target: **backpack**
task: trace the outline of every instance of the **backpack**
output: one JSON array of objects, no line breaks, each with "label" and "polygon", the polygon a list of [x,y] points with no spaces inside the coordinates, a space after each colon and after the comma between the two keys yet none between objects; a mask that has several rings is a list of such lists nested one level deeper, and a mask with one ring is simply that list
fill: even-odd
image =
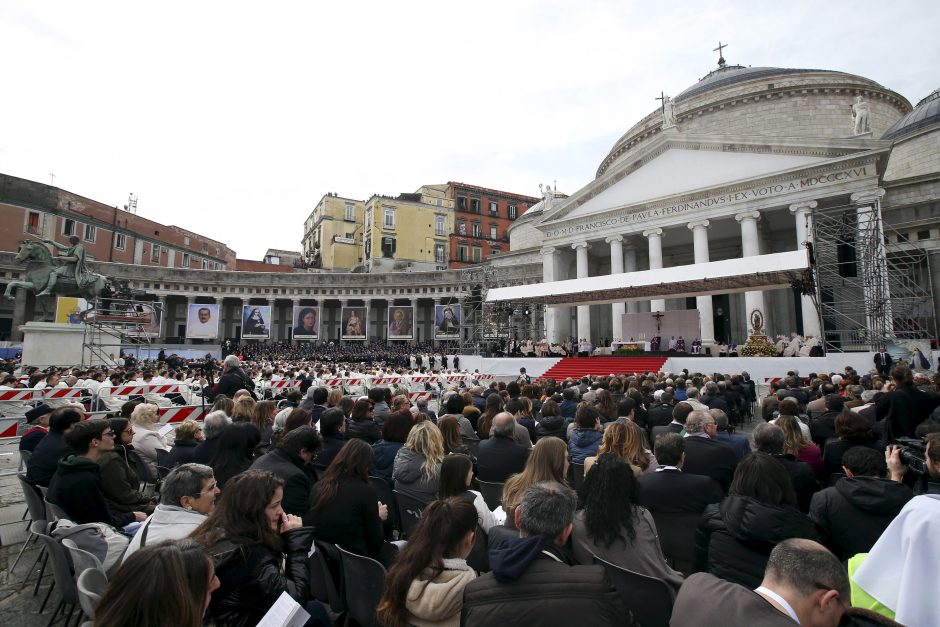
[{"label": "backpack", "polygon": [[97,522],[84,524],[78,524],[66,519],[60,519],[51,534],[59,542],[66,538],[72,540],[79,548],[92,554],[101,562],[106,572],[108,572],[119,563],[126,549],[130,542],[130,538],[106,524]]}]

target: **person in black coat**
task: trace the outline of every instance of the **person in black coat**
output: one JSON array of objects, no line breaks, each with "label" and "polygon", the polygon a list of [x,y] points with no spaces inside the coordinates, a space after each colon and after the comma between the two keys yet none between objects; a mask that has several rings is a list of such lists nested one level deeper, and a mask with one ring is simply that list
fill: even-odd
[{"label": "person in black coat", "polygon": [[708,476],[716,480],[726,492],[731,482],[737,462],[737,455],[732,447],[715,439],[717,432],[717,425],[713,416],[704,411],[693,411],[686,420],[685,456],[684,472]]},{"label": "person in black coat", "polygon": [[350,419],[347,421],[346,430],[346,436],[349,438],[356,438],[364,440],[371,445],[382,439],[382,434],[380,429],[373,419],[373,412],[372,403],[367,399],[360,399],[355,402],[352,410]]},{"label": "person in black coat", "polygon": [[839,480],[835,486],[824,489],[813,497],[809,515],[830,536],[829,547],[840,559],[847,559],[858,553],[867,553],[891,522],[914,495],[912,490],[904,484],[887,479],[887,467],[883,453],[864,447],[853,447],[842,456],[842,465],[847,476]]},{"label": "person in black coat", "polygon": [[759,425],[754,429],[753,436],[757,451],[770,455],[782,463],[788,474],[796,494],[798,507],[804,513],[808,513],[812,496],[819,490],[819,483],[812,468],[804,462],[797,460],[794,455],[784,454],[785,438],[784,431],[773,423],[764,423]]},{"label": "person in black coat", "polygon": [[480,442],[477,453],[477,476],[479,480],[498,483],[504,483],[511,475],[521,472],[524,468],[529,455],[529,450],[515,441],[515,421],[512,415],[507,412],[501,412],[494,417],[493,424],[493,436]]},{"label": "person in black coat", "polygon": [[659,396],[659,400],[651,405],[648,411],[648,420],[651,428],[668,425],[672,420],[672,413],[674,408],[673,399],[673,393],[666,391]]},{"label": "person in black coat", "polygon": [[203,427],[193,421],[185,421],[176,427],[173,446],[161,463],[167,468],[171,469],[179,465],[189,463],[193,463],[197,447],[204,439]]},{"label": "person in black coat", "polygon": [[854,412],[846,409],[841,412],[835,419],[835,428],[838,439],[827,442],[823,450],[823,457],[826,468],[826,475],[823,480],[828,480],[828,476],[835,472],[842,472],[842,458],[845,452],[854,447],[859,446],[866,447],[883,454],[884,448],[876,442],[870,425],[866,419]]},{"label": "person in black coat", "polygon": [[874,357],[873,360],[875,367],[881,377],[887,382],[893,361],[891,355],[887,353],[884,347],[881,347]]},{"label": "person in black coat", "polygon": [[720,409],[727,415],[731,415],[731,411],[728,403],[719,393],[719,389],[717,383],[713,382],[708,382],[705,386],[705,393],[700,397],[699,401],[711,409]]},{"label": "person in black coat", "polygon": [[203,423],[203,434],[205,439],[197,444],[193,451],[191,462],[209,465],[217,453],[222,432],[230,425],[230,421],[224,411],[218,410],[208,413]]},{"label": "person in black coat", "polygon": [[254,461],[250,469],[266,470],[271,471],[284,481],[282,508],[286,513],[303,517],[310,508],[311,485],[316,481],[315,474],[308,467],[317,454],[321,444],[321,438],[315,429],[309,426],[301,426],[287,433],[274,449]]},{"label": "person in black coat", "polygon": [[49,419],[49,431],[37,445],[27,465],[26,479],[32,484],[48,488],[51,479],[58,469],[58,462],[65,457],[73,452],[65,440],[65,432],[83,419],[83,414],[78,410],[72,407],[63,407],[54,411]]},{"label": "person in black coat", "polygon": [[720,502],[724,496],[721,486],[714,480],[705,476],[683,472],[683,467],[685,460],[685,441],[678,433],[663,434],[656,440],[654,453],[660,465],[656,472],[644,474],[638,477],[639,487],[639,504],[652,512],[675,513],[701,513],[710,504]]},{"label": "person in black coat", "polygon": [[212,401],[221,394],[233,399],[235,393],[241,389],[245,389],[252,393],[255,387],[254,383],[244,372],[240,366],[240,362],[237,357],[233,355],[228,355],[223,362],[223,372],[214,386],[210,386],[206,385],[203,389],[203,395],[207,401]]},{"label": "person in black coat", "polygon": [[48,432],[50,416],[55,409],[43,403],[33,408],[26,412],[25,417],[26,424],[33,425],[20,438],[18,450],[32,453]]},{"label": "person in black coat", "polygon": [[752,453],[737,466],[728,496],[721,503],[708,506],[702,516],[697,535],[697,568],[752,589],[760,585],[770,552],[777,543],[790,538],[821,539],[814,522],[797,509],[796,497],[788,475],[780,462],[763,453]]},{"label": "person in black coat", "polygon": [[836,394],[830,394],[825,396],[825,412],[810,422],[810,430],[813,442],[823,448],[827,439],[836,437],[835,420],[843,410],[844,406],[844,398]]},{"label": "person in black coat", "polygon": [[895,390],[884,395],[876,404],[876,414],[878,421],[884,420],[884,439],[886,443],[893,443],[898,437],[914,437],[916,427],[928,417],[940,401],[940,397],[933,396],[920,390],[914,386],[910,370],[904,363],[894,367],[891,371],[891,377],[896,386]]},{"label": "person in black coat", "polygon": [[322,437],[321,448],[312,464],[319,468],[325,468],[329,466],[348,440],[346,436],[345,416],[340,408],[330,408],[323,412],[320,419],[319,431]]}]

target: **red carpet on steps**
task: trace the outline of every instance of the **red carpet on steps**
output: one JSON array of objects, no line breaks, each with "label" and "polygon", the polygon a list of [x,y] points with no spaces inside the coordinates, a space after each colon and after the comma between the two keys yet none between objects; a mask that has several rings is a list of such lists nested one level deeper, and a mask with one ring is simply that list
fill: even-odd
[{"label": "red carpet on steps", "polygon": [[659,372],[666,361],[666,357],[591,357],[587,358],[570,357],[562,359],[541,376],[550,377],[560,381],[568,377],[579,378],[583,376],[628,373]]}]

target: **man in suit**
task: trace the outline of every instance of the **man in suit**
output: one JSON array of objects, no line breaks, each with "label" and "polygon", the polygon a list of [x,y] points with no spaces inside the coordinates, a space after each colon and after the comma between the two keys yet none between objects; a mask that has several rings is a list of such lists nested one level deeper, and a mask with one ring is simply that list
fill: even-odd
[{"label": "man in suit", "polygon": [[693,410],[691,405],[686,402],[681,402],[676,404],[672,411],[672,420],[669,424],[662,426],[654,426],[651,431],[652,435],[652,440],[655,442],[658,437],[665,433],[674,433],[678,434],[682,432],[685,427],[685,422],[687,418]]},{"label": "man in suit", "polygon": [[657,400],[650,407],[648,411],[648,416],[649,424],[654,427],[668,425],[672,420],[672,413],[674,408],[673,401],[674,396],[672,392],[666,391],[658,391],[654,396]]},{"label": "man in suit", "polygon": [[728,417],[724,412],[719,409],[711,409],[709,412],[715,420],[717,427],[716,440],[726,443],[735,450],[738,462],[751,452],[750,442],[748,436],[732,433]]},{"label": "man in suit", "polygon": [[737,463],[734,449],[730,446],[715,439],[717,434],[717,425],[715,419],[706,411],[692,411],[686,420],[685,428],[686,432],[685,440],[686,460],[684,468],[686,472],[708,476],[716,480],[726,493],[730,483]]},{"label": "man in suit", "polygon": [[874,357],[874,364],[879,374],[884,380],[888,380],[893,360],[891,355],[887,353],[884,347],[881,347]]},{"label": "man in suit", "polygon": [[819,386],[819,397],[807,403],[806,410],[806,414],[810,420],[822,415],[826,411],[825,402],[825,398],[827,395],[835,393],[835,387],[832,383],[824,382]]},{"label": "man in suit", "polygon": [[480,442],[477,455],[477,477],[482,481],[501,483],[505,482],[508,477],[522,471],[528,458],[529,452],[527,448],[516,441],[515,436],[516,423],[513,415],[507,412],[501,412],[494,417],[492,436],[488,439]]},{"label": "man in suit", "polygon": [[769,627],[791,627],[795,624],[825,627],[837,627],[850,606],[850,584],[846,570],[834,555],[818,543],[804,539],[788,539],[776,545],[770,555],[761,586],[752,591],[746,587],[720,579],[708,573],[695,573],[683,583],[674,605],[670,623],[674,625],[702,626],[711,625],[759,625]]},{"label": "man in suit", "polygon": [[720,502],[723,498],[721,486],[713,479],[700,475],[687,473],[682,471],[685,461],[685,440],[677,433],[664,433],[656,439],[654,452],[660,465],[654,473],[644,474],[639,477],[639,504],[653,512],[676,513],[701,513],[709,504]]}]

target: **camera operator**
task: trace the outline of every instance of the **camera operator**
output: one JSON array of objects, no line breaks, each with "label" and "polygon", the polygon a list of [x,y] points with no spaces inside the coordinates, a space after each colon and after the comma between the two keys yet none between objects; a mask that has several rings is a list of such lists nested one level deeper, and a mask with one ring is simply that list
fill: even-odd
[{"label": "camera operator", "polygon": [[215,385],[209,385],[204,375],[200,379],[200,383],[203,387],[203,395],[207,402],[213,401],[216,396],[223,394],[231,399],[238,390],[245,389],[254,395],[253,391],[255,386],[253,381],[243,372],[239,359],[234,355],[228,355],[223,362],[222,374]]},{"label": "camera operator", "polygon": [[[940,494],[940,433],[930,433],[924,439],[926,444],[925,465],[926,472],[919,474],[915,479],[914,491],[916,495],[925,494]],[[888,446],[885,453],[885,457],[889,472],[889,478],[894,481],[903,482],[908,469],[901,456],[901,446]]]}]

